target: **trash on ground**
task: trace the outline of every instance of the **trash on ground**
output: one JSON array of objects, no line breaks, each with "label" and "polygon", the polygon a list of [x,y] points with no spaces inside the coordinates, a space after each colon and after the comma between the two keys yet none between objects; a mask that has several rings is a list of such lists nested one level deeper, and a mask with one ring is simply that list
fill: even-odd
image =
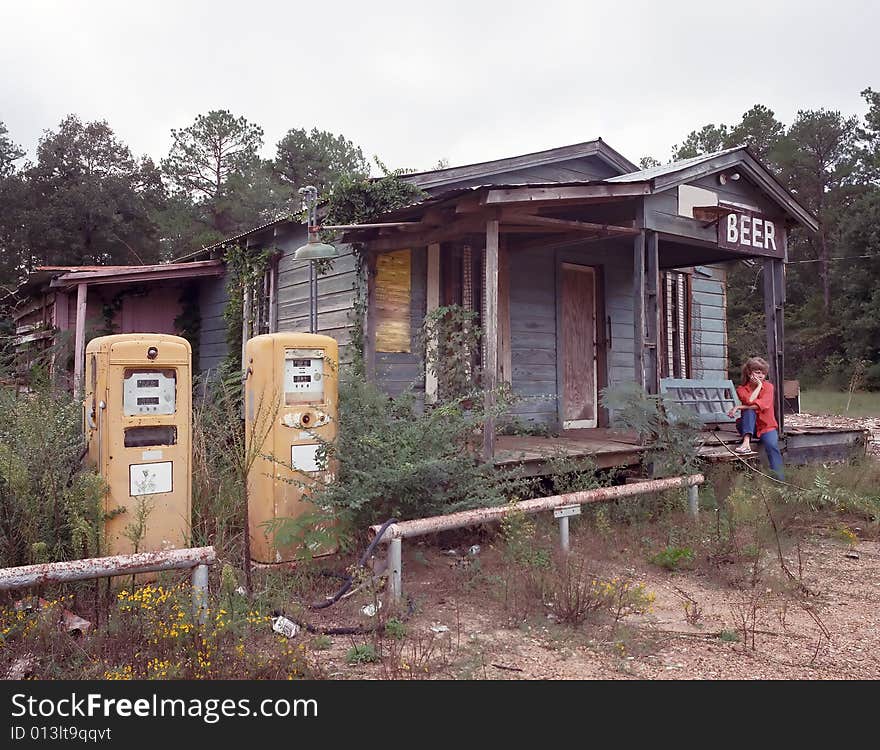
[{"label": "trash on ground", "polygon": [[292,638],[296,636],[302,628],[296,623],[283,616],[278,616],[273,619],[272,630],[288,638]]},{"label": "trash on ground", "polygon": [[369,617],[375,617],[383,602],[379,601],[378,602],[369,604],[361,608],[361,612],[365,615]]}]

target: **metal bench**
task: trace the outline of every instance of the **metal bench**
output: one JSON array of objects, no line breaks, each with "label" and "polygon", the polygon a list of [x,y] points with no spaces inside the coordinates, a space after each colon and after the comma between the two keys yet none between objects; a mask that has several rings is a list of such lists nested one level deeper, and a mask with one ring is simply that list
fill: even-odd
[{"label": "metal bench", "polygon": [[709,380],[670,378],[662,378],[660,382],[660,392],[666,399],[692,410],[703,424],[734,424],[736,419],[726,415],[734,406],[741,405],[732,381],[719,379]]}]

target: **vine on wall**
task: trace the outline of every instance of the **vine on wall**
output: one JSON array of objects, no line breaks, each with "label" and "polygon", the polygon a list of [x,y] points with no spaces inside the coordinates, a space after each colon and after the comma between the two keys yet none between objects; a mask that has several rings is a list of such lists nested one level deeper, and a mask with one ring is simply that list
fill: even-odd
[{"label": "vine on wall", "polygon": [[[245,290],[249,287],[262,289],[262,285],[255,282],[261,281],[274,251],[270,249],[256,251],[235,243],[224,248],[224,258],[226,265],[226,287],[228,299],[223,314],[227,326],[226,339],[228,350],[225,361],[222,366],[223,370],[231,371],[240,369],[240,355],[242,344],[242,331],[244,319],[244,302]],[[252,304],[251,313],[257,308],[257,304]]]},{"label": "vine on wall", "polygon": [[184,338],[190,343],[192,354],[191,372],[195,375],[200,371],[199,364],[199,354],[201,323],[201,312],[199,295],[200,287],[197,282],[189,282],[183,286],[179,300],[181,308],[181,313],[174,321],[175,328],[179,335]]},{"label": "vine on wall", "polygon": [[[328,224],[349,224],[368,223],[385,213],[409,206],[426,197],[426,193],[403,179],[406,170],[389,171],[379,159],[375,161],[385,175],[376,181],[349,175],[343,176],[335,185],[325,207],[324,222]],[[348,316],[352,324],[350,345],[353,353],[352,365],[356,375],[364,376],[364,320],[367,304],[367,276],[368,270],[362,245],[357,243],[352,246],[357,265],[356,271],[357,281],[353,303]],[[320,274],[327,273],[332,266],[330,262],[323,266],[317,266],[316,271]]]}]

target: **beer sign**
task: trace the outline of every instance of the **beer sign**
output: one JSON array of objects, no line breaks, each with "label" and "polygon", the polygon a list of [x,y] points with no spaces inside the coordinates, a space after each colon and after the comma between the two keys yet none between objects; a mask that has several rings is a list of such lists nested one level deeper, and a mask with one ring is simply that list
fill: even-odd
[{"label": "beer sign", "polygon": [[784,224],[754,212],[738,211],[723,215],[718,224],[718,245],[722,248],[759,255],[780,258],[784,258],[786,238]]}]

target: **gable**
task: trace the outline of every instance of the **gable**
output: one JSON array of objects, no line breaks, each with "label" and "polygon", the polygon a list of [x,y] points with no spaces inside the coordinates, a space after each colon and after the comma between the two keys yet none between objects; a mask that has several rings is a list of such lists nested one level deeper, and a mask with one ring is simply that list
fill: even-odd
[{"label": "gable", "polygon": [[636,170],[636,166],[602,141],[598,140],[534,153],[469,165],[406,175],[404,179],[414,184],[429,194],[434,195],[452,190],[497,184],[502,185],[542,183],[562,183],[599,181]]},{"label": "gable", "polygon": [[691,186],[716,194],[717,201],[706,205],[727,205],[779,218],[785,217],[799,223],[814,233],[819,229],[819,222],[779,181],[773,174],[753,156],[746,147],[737,147],[671,164],[609,178],[608,183],[649,183],[653,195],[664,195],[666,203],[670,201],[670,193],[675,189],[676,215],[685,215],[677,211],[681,186]]}]

